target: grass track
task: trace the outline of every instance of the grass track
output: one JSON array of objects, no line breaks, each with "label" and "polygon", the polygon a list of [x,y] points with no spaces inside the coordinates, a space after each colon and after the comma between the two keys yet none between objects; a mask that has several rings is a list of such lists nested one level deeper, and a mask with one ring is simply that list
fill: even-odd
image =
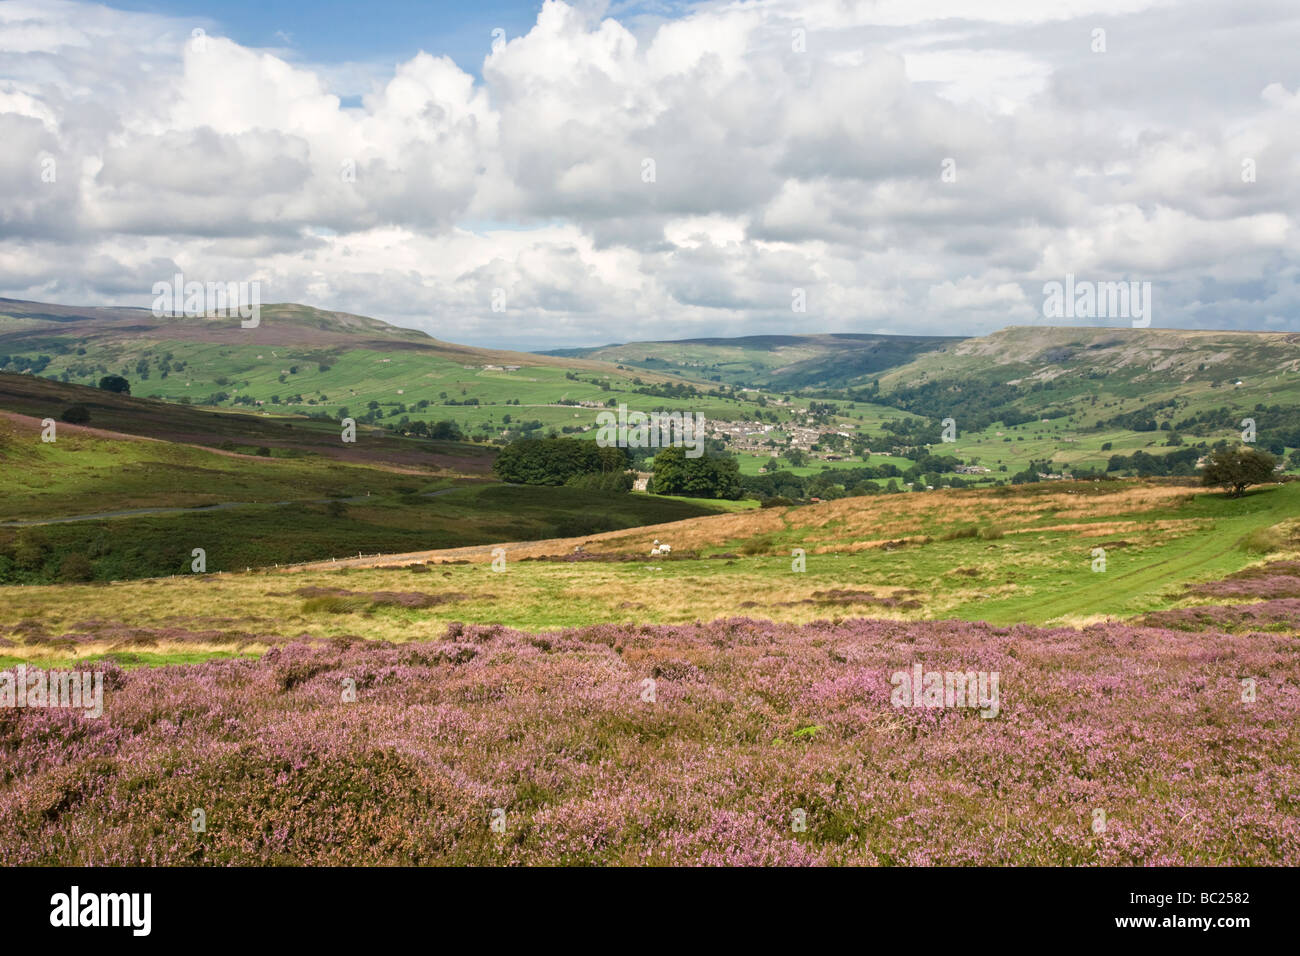
[{"label": "grass track", "polygon": [[1190,535],[1167,542],[1154,554],[1147,552],[1130,566],[1123,552],[1107,553],[1107,572],[1092,573],[1090,557],[1075,576],[1063,579],[1072,585],[1057,592],[1025,599],[971,604],[961,610],[960,618],[1004,624],[1022,621],[1051,622],[1067,618],[1099,615],[1126,616],[1169,605],[1169,589],[1198,581],[1209,580],[1242,568],[1255,559],[1241,550],[1242,540],[1251,532],[1300,514],[1300,484],[1257,490],[1234,502],[1224,501],[1219,495],[1199,497],[1198,504],[1210,507],[1240,505],[1247,513],[1231,517],[1217,517],[1211,533]]}]

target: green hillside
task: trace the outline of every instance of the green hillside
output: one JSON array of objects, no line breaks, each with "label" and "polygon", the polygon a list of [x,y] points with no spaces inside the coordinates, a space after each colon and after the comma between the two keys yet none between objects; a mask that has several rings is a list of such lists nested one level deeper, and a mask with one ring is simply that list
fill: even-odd
[{"label": "green hillside", "polygon": [[468,437],[487,439],[550,428],[578,433],[594,424],[598,407],[621,404],[646,411],[665,406],[695,411],[714,419],[748,417],[757,407],[752,397],[716,383],[685,383],[676,377],[595,361],[460,346],[368,318],[296,305],[262,306],[259,327],[243,330],[237,318],[155,317],[147,310],[79,308],[0,300],[0,372],[33,374],[75,384],[94,385],[105,375],[121,375],[131,383],[132,394],[176,403],[330,418],[354,417],[358,422],[400,427],[409,422],[454,421]]},{"label": "green hillside", "polygon": [[1201,441],[1241,440],[1244,418],[1254,421],[1257,444],[1281,456],[1300,445],[1300,334],[1186,330],[1012,327],[979,339],[970,339],[920,357],[883,375],[862,395],[931,420],[953,417],[959,431],[952,453],[996,460],[1048,459],[1072,467],[1104,467],[1111,455],[1128,455],[1137,450],[1160,456]]},{"label": "green hillside", "polygon": [[[0,376],[0,584],[119,579],[188,573],[194,547],[205,551],[207,571],[231,570],[354,555],[461,546],[602,532],[715,513],[710,505],[676,499],[559,488],[512,487],[474,476],[490,466],[491,449],[468,443],[436,442],[363,431],[354,445],[340,442],[338,428],[321,423],[234,415],[121,396],[27,376]],[[86,427],[57,421],[69,399],[84,399],[92,418]],[[54,441],[42,441],[43,419],[56,419]],[[13,411],[15,405],[29,407],[34,415]]]}]

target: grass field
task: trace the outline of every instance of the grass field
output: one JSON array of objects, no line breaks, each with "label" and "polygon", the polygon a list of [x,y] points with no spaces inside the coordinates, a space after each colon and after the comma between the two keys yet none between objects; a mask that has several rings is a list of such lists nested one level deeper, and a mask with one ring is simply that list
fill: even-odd
[{"label": "grass field", "polygon": [[[1265,487],[1239,500],[1166,484],[1117,483],[848,499],[801,508],[738,512],[622,531],[506,546],[504,572],[492,570],[493,545],[382,558],[351,558],[299,571],[177,577],[162,581],[11,589],[1,625],[21,637],[23,622],[38,622],[50,640],[15,640],[8,657],[58,660],[68,653],[102,654],[133,643],[95,634],[146,628],[150,652],[194,654],[196,650],[256,652],[300,634],[334,638],[356,633],[393,642],[436,639],[455,621],[542,630],[607,622],[682,624],[737,614],[796,623],[861,616],[911,620],[953,618],[1002,624],[1083,624],[1183,606],[1189,585],[1222,577],[1265,558],[1295,553],[1300,483]],[[486,486],[428,500],[426,507],[451,510],[462,526],[479,519],[485,539],[501,533],[488,516],[506,498],[529,490]],[[430,593],[439,598],[416,608],[382,600],[313,605],[303,589],[371,594]],[[540,536],[552,508],[562,507],[565,489],[546,489],[530,506]],[[1254,551],[1254,531],[1277,528],[1270,548]],[[648,558],[654,538],[674,544],[671,558]],[[593,503],[574,500],[572,521],[587,520]],[[793,571],[794,548],[806,551],[806,571]],[[1096,547],[1106,549],[1105,571],[1092,571]],[[633,496],[658,507],[672,507],[654,496]],[[178,642],[162,638],[170,627],[182,629]],[[99,624],[83,628],[90,605]],[[521,502],[510,502],[511,513],[528,515]],[[84,635],[73,642],[56,637],[67,632]],[[406,512],[394,510],[392,520],[407,521]],[[573,560],[578,543],[587,556]]]},{"label": "grass field", "polygon": [[[596,409],[574,406],[583,401],[603,404],[610,399],[647,412],[661,405],[687,406],[711,419],[749,418],[758,407],[752,399],[698,398],[688,402],[640,394],[636,388],[666,380],[663,375],[576,362],[571,367],[518,357],[523,366],[508,370],[471,350],[464,354],[357,347],[348,350],[240,345],[162,339],[124,345],[90,369],[74,355],[57,357],[42,373],[53,378],[69,372],[71,383],[94,385],[104,367],[133,381],[133,393],[178,403],[211,404],[215,395],[227,396],[214,403],[220,407],[285,414],[326,414],[337,420],[343,410],[357,419],[377,403],[381,423],[401,419],[454,421],[467,432],[498,434],[511,421],[540,421],[547,428],[594,424]],[[166,354],[185,355],[186,369],[161,379],[159,371],[143,381],[135,368],[138,362],[156,362]],[[258,404],[236,404],[238,398]]]},{"label": "grass field", "polygon": [[803,477],[818,475],[825,469],[840,470],[859,468],[865,465],[876,466],[883,464],[892,464],[904,470],[912,467],[914,463],[909,460],[886,454],[872,454],[865,460],[851,457],[846,460],[838,461],[813,460],[808,464],[793,466],[783,457],[774,460],[769,456],[765,456],[742,452],[736,454],[742,475],[759,475],[764,467],[774,461],[778,470],[791,473]]},{"label": "grass field", "polygon": [[39,442],[40,421],[0,414],[0,450],[7,464],[2,481],[4,494],[0,501],[0,521],[38,520],[125,509],[195,507],[230,502],[275,502],[326,497],[348,498],[369,495],[393,495],[406,488],[425,492],[448,486],[453,476],[432,465],[425,471],[348,463],[315,455],[258,457],[255,447],[243,452],[227,452],[178,443],[137,439],[64,424],[55,442]]}]

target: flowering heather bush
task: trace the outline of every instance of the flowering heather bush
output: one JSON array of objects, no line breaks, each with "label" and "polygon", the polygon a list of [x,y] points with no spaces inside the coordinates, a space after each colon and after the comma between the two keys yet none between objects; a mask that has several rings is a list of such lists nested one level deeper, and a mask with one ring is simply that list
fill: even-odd
[{"label": "flowering heather bush", "polygon": [[1276,600],[1225,606],[1209,606],[1187,607],[1149,613],[1143,616],[1140,623],[1147,626],[1192,630],[1213,629],[1232,632],[1256,630],[1271,631],[1300,631],[1300,598],[1286,598]]},{"label": "flowering heather bush", "polygon": [[1277,561],[1246,568],[1222,580],[1199,585],[1190,592],[1197,595],[1235,599],[1261,599],[1300,598],[1300,561]]},{"label": "flowering heather bush", "polygon": [[[800,626],[735,618],[696,626],[601,626],[537,635],[494,626],[453,626],[444,641],[396,646],[376,642],[296,643],[274,648],[262,658],[123,672],[106,664],[105,716],[97,721],[56,709],[0,709],[0,864],[519,863],[822,864],[1300,864],[1300,645],[1286,635],[1198,633],[1110,624],[1079,630],[853,619]],[[896,709],[889,675],[919,662],[927,669],[1000,672],[1000,714],[991,720],[970,709]],[[1243,704],[1241,679],[1256,680],[1256,702]],[[206,812],[206,833],[190,831],[195,808]],[[496,807],[505,808],[504,833],[488,826]],[[1094,810],[1105,811],[1105,831],[1093,833]],[[345,681],[355,681],[356,701],[343,701]],[[792,827],[795,810],[804,810],[806,829]]]}]

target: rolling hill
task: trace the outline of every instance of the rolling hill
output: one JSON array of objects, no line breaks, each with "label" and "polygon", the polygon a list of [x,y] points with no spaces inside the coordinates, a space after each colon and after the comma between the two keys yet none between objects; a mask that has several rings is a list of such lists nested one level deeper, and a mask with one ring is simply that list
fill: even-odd
[{"label": "rolling hill", "polygon": [[599,360],[657,372],[669,372],[688,378],[777,391],[843,386],[858,383],[871,376],[905,364],[919,356],[957,342],[960,338],[921,336],[856,334],[824,334],[816,335],[768,335],[727,338],[703,338],[661,342],[643,342],[586,349],[562,349],[541,354]]},{"label": "rolling hill", "polygon": [[649,408],[665,398],[691,398],[693,408],[715,419],[737,417],[756,407],[742,396],[712,385],[696,390],[675,376],[624,368],[600,361],[475,348],[442,341],[366,317],[296,305],[263,305],[258,327],[244,330],[237,318],[157,317],[145,309],[89,308],[0,300],[0,371],[33,374],[75,384],[94,385],[106,374],[128,378],[133,394],[177,403],[337,418],[352,417],[361,423],[386,425],[409,421],[454,421],[467,436],[496,437],[507,431],[578,428],[592,424],[595,406],[621,402]]},{"label": "rolling hill", "polygon": [[1042,425],[1077,444],[1099,439],[1132,449],[1131,435],[1161,437],[1158,448],[1176,448],[1184,438],[1241,438],[1245,417],[1254,422],[1258,442],[1278,454],[1300,445],[1300,335],[1293,333],[1235,332],[1139,329],[1012,327],[981,338],[961,341],[918,357],[879,376],[869,393],[873,400],[932,419],[952,417],[966,436],[957,444],[982,443],[987,454],[990,438],[1008,438],[1006,426]]}]

